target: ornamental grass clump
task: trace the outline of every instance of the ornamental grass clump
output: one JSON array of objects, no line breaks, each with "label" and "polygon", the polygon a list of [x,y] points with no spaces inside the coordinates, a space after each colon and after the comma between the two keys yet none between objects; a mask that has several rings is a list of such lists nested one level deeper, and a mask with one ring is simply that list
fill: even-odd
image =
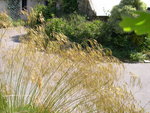
[{"label": "ornamental grass clump", "polygon": [[12,19],[5,13],[0,13],[0,28],[6,28],[12,26]]},{"label": "ornamental grass clump", "polygon": [[[0,45],[0,61],[2,61],[0,71],[0,104],[5,105],[5,106],[0,107],[0,111],[4,112],[13,113],[19,112],[36,113],[72,113],[87,112],[109,113],[107,112],[116,113],[120,113],[124,112],[131,113],[135,112],[140,113],[144,113],[144,109],[140,107],[136,101],[131,93],[127,91],[126,87],[122,86],[121,88],[117,82],[121,77],[121,71],[123,67],[122,63],[113,57],[111,55],[110,51],[101,47],[97,42],[93,40],[89,40],[83,45],[72,43],[67,40],[67,37],[62,34],[52,34],[55,38],[55,40],[45,40],[46,36],[42,30],[44,28],[38,28],[42,31],[34,30],[30,30],[30,32],[25,38],[24,42],[18,46],[6,50],[3,43],[3,50]],[[45,47],[45,43],[47,44]],[[68,44],[66,48],[66,44]]]}]

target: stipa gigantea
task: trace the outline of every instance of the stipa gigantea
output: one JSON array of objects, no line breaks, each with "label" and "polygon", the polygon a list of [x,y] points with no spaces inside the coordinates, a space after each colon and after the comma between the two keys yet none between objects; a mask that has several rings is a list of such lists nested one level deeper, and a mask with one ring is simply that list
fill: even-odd
[{"label": "stipa gigantea", "polygon": [[5,13],[0,13],[0,28],[5,28],[13,26],[12,25],[12,21],[10,17],[4,12]]},{"label": "stipa gigantea", "polygon": [[[2,111],[13,113],[17,112],[52,113],[63,113],[70,112],[68,113],[85,112],[101,112],[105,113],[112,112],[130,112],[128,113],[137,112],[144,112],[143,109],[138,106],[131,93],[127,92],[126,89],[115,85],[115,83],[120,77],[119,69],[120,69],[122,64],[116,59],[111,56],[108,56],[103,53],[103,49],[98,47],[94,46],[95,42],[94,43],[90,42],[93,47],[91,48],[87,46],[82,48],[82,46],[77,44],[72,44],[70,49],[60,50],[57,47],[52,50],[47,48],[48,51],[38,51],[33,47],[34,45],[31,46],[30,43],[21,45],[20,47],[9,51],[5,51],[4,56],[3,62],[5,62],[5,65],[3,64],[4,69],[1,78],[1,84],[5,85],[6,83],[8,91],[11,89],[11,93],[7,93],[3,90],[1,90],[4,95],[6,99],[7,107]],[[37,41],[38,40],[37,35],[35,35]],[[59,44],[59,41],[53,43]]]},{"label": "stipa gigantea", "polygon": [[[30,70],[26,70],[25,72],[24,66],[26,65],[25,63],[30,66],[30,62],[33,66],[32,62],[26,60],[30,57],[26,55],[23,57],[24,56],[20,56],[21,58],[22,59],[18,60],[18,56],[12,57],[10,55],[10,57],[13,62],[11,62],[12,66],[10,66],[9,64],[5,71],[11,71],[8,75],[2,77],[4,77],[3,79],[7,78],[7,80],[6,82],[12,86],[12,89],[13,91],[11,95],[6,95],[6,96],[8,99],[8,101],[10,109],[7,109],[9,113],[10,112],[14,112],[21,109],[23,110],[24,109],[19,107],[24,107],[27,105],[35,105],[39,104],[45,108],[47,108],[49,112],[57,111],[59,108],[59,111],[63,111],[64,105],[61,104],[64,102],[66,103],[66,109],[68,104],[69,103],[71,103],[71,99],[70,102],[68,102],[62,98],[65,97],[70,94],[68,93],[72,90],[75,89],[78,83],[72,87],[70,86],[65,85],[65,81],[64,81],[67,77],[69,72],[68,71],[73,67],[71,67],[63,74],[64,73],[61,74],[60,72],[60,75],[64,74],[63,75],[63,76],[59,78],[57,84],[53,86],[55,88],[50,88],[53,90],[47,90],[49,89],[45,88],[51,80],[54,75],[58,70],[60,66],[58,63],[58,68],[51,73],[46,73],[48,75],[49,74],[51,75],[49,77],[44,75],[45,73],[41,73],[42,74],[41,77],[46,77],[45,80],[46,84],[42,86],[41,82],[43,78],[37,78],[37,82],[36,80],[35,83],[32,83],[29,79],[28,81],[24,81],[24,78],[28,78],[30,74],[33,68],[30,67]],[[20,55],[20,48],[19,50],[15,52]],[[42,96],[41,94],[42,90],[44,94]],[[26,74],[27,72],[29,75],[27,76],[25,76]],[[42,101],[42,97],[44,101],[43,103]],[[82,98],[80,96],[80,99],[76,99],[79,100]],[[61,101],[60,105],[58,102],[59,101],[60,102]],[[54,105],[56,104],[56,101],[58,105]],[[10,69],[8,70],[7,69],[8,67]],[[13,54],[15,54],[14,52],[13,50]],[[28,53],[24,52],[22,53],[26,53],[26,54]],[[39,77],[37,76],[35,75],[35,77]],[[74,97],[74,101],[76,100]],[[38,61],[34,62],[37,63]],[[62,105],[61,106],[61,107],[58,106]],[[44,72],[47,70],[43,71]],[[63,84],[64,86],[61,85]],[[17,61],[16,59],[17,57]],[[15,65],[15,69],[14,67]]]}]

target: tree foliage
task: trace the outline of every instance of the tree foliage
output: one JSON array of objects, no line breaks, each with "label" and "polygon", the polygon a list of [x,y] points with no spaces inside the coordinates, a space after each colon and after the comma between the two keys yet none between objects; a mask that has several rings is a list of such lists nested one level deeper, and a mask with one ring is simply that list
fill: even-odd
[{"label": "tree foliage", "polygon": [[125,15],[128,16],[136,17],[134,16],[136,16],[135,11],[141,10],[139,11],[145,11],[146,9],[146,5],[142,2],[140,1],[142,0],[121,0],[120,4],[116,6],[112,9],[111,14],[109,21],[109,24],[111,24],[114,31],[114,32],[119,33],[123,33],[122,29],[120,28],[119,24],[122,19],[121,17]]},{"label": "tree foliage", "polygon": [[101,34],[98,40],[101,43],[105,46],[111,48],[115,56],[122,59],[126,58],[124,59],[130,59],[130,55],[134,52],[135,53],[143,51],[148,49],[149,47],[146,46],[150,43],[146,35],[138,35],[133,32],[126,32],[121,28],[119,24],[122,20],[123,15],[124,16],[127,16],[133,18],[137,17],[137,15],[136,11],[146,11],[146,7],[145,3],[144,3],[140,0],[121,0],[121,2],[112,9],[110,17],[106,23],[103,26],[101,30]]}]

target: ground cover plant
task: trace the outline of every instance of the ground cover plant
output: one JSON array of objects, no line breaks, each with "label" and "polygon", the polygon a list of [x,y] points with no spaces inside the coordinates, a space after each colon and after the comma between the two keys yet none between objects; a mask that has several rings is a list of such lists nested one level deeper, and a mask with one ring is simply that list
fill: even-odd
[{"label": "ground cover plant", "polygon": [[[0,75],[0,103],[1,105],[0,110],[5,113],[5,112],[16,113],[14,112],[43,113],[57,113],[92,112],[127,112],[131,113],[136,112],[143,113],[144,109],[139,106],[131,93],[126,90],[126,87],[122,87],[117,84],[117,82],[121,76],[120,77],[120,73],[123,68],[122,63],[110,55],[106,54],[106,50],[94,41],[90,41],[83,47],[77,44],[68,42],[65,36],[61,34],[54,34],[57,40],[49,41],[47,48],[43,48],[43,43],[45,46],[44,36],[43,38],[45,32],[41,32],[43,28],[38,28],[38,31],[32,30],[30,34],[26,39],[32,35],[32,41],[30,38],[18,47],[12,48],[6,51],[5,47],[8,46],[3,43],[1,46],[0,53],[4,53],[0,57],[1,62]],[[65,42],[70,44],[69,49],[62,48]]]}]

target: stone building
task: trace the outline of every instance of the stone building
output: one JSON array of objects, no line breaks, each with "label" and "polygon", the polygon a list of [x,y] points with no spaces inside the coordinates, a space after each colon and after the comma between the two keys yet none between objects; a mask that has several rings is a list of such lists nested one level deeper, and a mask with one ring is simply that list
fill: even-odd
[{"label": "stone building", "polygon": [[[78,7],[80,12],[89,16],[107,16],[111,13],[109,13],[113,7],[114,6],[118,4],[122,0],[77,0],[78,2]],[[8,12],[13,11],[15,15],[16,14],[18,10],[19,11],[23,9],[25,9],[29,10],[35,6],[35,5],[40,4],[45,4],[45,5],[47,4],[47,0],[6,0],[0,0],[0,12],[4,12],[4,11]],[[15,1],[17,1],[16,5],[12,8],[13,9],[8,10],[9,4],[10,1],[13,2],[10,4],[14,4]],[[60,8],[60,4],[62,4],[62,0],[56,0],[57,3],[58,1],[57,8]],[[140,0],[144,2],[150,7],[150,0]],[[17,5],[19,5],[19,10],[17,6]]]},{"label": "stone building", "polygon": [[40,0],[0,0],[0,12],[5,12],[12,16],[14,18],[18,18],[19,16],[20,11],[23,10],[29,10],[33,7],[38,4],[43,4],[47,3],[43,0],[44,1]]},{"label": "stone building", "polygon": [[[25,9],[30,10],[30,8],[31,8],[38,4],[42,4],[40,3],[44,4],[47,2],[43,0],[44,1],[40,0],[42,1],[36,0],[16,0],[17,1],[19,1],[19,4],[20,10]],[[8,6],[9,8],[8,3],[9,5],[9,1],[12,1],[10,0],[0,0],[0,12],[8,11]],[[15,0],[14,0],[12,0],[14,3]]]},{"label": "stone building", "polygon": [[[110,12],[114,6],[119,4],[121,0],[78,0],[79,6],[80,13],[81,12],[85,14],[89,15],[102,16],[100,17],[105,16],[111,15],[110,14]],[[147,6],[150,11],[150,0],[140,0],[145,3],[146,3]]]},{"label": "stone building", "polygon": [[93,16],[97,14],[96,13],[93,5],[92,0],[78,0],[78,8],[80,12],[89,16]]}]

